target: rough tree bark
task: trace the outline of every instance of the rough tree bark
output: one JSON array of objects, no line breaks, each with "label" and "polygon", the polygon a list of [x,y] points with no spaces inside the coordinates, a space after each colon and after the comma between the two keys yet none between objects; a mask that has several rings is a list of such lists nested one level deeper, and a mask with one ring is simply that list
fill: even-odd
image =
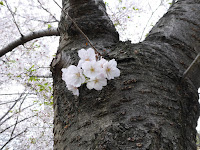
[{"label": "rough tree bark", "polygon": [[119,42],[117,34],[113,25],[106,14],[104,4],[102,0],[63,0],[63,7],[91,40],[97,49],[101,52],[106,49],[107,54],[105,54],[106,59],[116,59],[118,63],[118,67],[121,71],[121,76],[113,80],[109,81],[107,86],[100,91],[88,90],[84,85],[80,89],[80,97],[75,97],[69,92],[61,78],[61,68],[65,67],[69,64],[68,55],[71,59],[71,64],[77,64],[78,60],[77,51],[82,48],[87,48],[86,41],[73,25],[63,12],[59,26],[60,34],[60,44],[58,49],[57,56],[52,62],[53,83],[54,95],[54,150],[130,150],[134,149],[149,150],[196,150],[196,124],[199,114],[199,109],[197,89],[198,84],[188,78],[181,80],[183,73],[200,51],[200,0],[180,0],[174,4],[152,30],[143,43],[133,44],[129,42]]}]

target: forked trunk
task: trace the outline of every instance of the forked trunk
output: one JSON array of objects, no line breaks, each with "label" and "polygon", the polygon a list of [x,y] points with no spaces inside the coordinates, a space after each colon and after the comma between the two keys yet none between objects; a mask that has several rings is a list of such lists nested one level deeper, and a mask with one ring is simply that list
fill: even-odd
[{"label": "forked trunk", "polygon": [[90,47],[87,42],[63,12],[59,26],[61,35],[60,42],[56,58],[52,62],[52,70],[54,81],[54,150],[131,150],[135,149],[148,150],[196,150],[196,124],[199,114],[199,110],[197,88],[198,84],[188,79],[181,80],[182,74],[200,51],[200,0],[183,0],[176,3],[154,27],[144,42],[137,44],[132,44],[129,42],[118,42],[118,36],[112,23],[107,16],[104,4],[102,0],[63,0],[63,9],[71,16],[100,52],[105,54],[106,59],[115,59],[121,72],[120,77],[108,81],[108,85],[100,91],[90,90],[83,86],[80,89],[80,93],[79,97],[73,96],[71,92],[67,90],[65,83],[61,78],[62,76],[61,69],[68,66],[69,62],[76,65],[78,61],[77,51],[82,48],[86,48]]}]

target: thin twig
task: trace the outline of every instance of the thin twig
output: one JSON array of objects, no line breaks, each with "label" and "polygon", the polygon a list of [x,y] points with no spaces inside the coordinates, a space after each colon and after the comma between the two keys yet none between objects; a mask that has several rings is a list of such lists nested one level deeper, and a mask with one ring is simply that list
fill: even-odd
[{"label": "thin twig", "polygon": [[[0,126],[7,121],[13,117],[17,114],[19,113],[17,112],[13,114],[5,119],[1,122],[0,121]],[[33,106],[37,104],[32,104],[22,109],[21,112],[27,109],[28,108],[32,107]],[[0,131],[0,133],[1,133],[1,132]]]},{"label": "thin twig", "polygon": [[[148,20],[144,29],[143,29],[142,35],[141,35],[139,42],[141,42],[141,39],[142,39],[145,30],[145,31],[150,20],[150,21],[154,14],[158,9],[161,5],[162,4],[162,0],[158,7],[155,9],[155,11],[153,11],[149,19]],[[149,5],[151,9],[151,6]],[[149,4],[149,3],[148,4]]]},{"label": "thin twig", "polygon": [[172,0],[172,2],[170,6],[170,8],[175,4],[176,0]]},{"label": "thin twig", "polygon": [[8,110],[0,119],[0,121],[7,116],[7,114],[11,111],[9,110],[13,110],[11,109],[16,105],[19,100],[21,100],[21,99],[23,95],[23,92],[20,96],[15,102]]},{"label": "thin twig", "polygon": [[35,76],[30,76],[28,77],[41,78],[53,78],[53,77],[49,75],[50,76],[46,76],[34,75]]},{"label": "thin twig", "polygon": [[47,21],[40,19],[32,17],[33,18],[28,18],[28,19],[25,17],[19,14],[16,14],[16,16],[18,16],[27,20],[28,21],[41,22],[45,24],[50,23],[60,22],[58,21],[60,20],[51,20]]},{"label": "thin twig", "polygon": [[[0,121],[1,121],[0,124],[0,126],[6,121],[9,119],[10,119],[11,116],[7,118],[2,121],[1,120],[6,117],[7,115],[17,103],[20,99],[21,101],[21,97],[22,97],[21,95],[20,98],[17,100],[16,101],[12,106],[5,114],[1,119]],[[26,98],[28,94],[26,94],[23,99],[21,103],[23,103]],[[21,105],[23,104],[20,104],[19,110],[20,108],[19,113],[21,109]],[[24,94],[20,94],[22,95]],[[13,115],[12,114],[12,116],[13,116]]]},{"label": "thin twig", "polygon": [[186,70],[183,75],[182,79],[183,79],[188,75],[191,70],[193,70],[194,66],[197,64],[200,59],[200,53],[199,53],[194,60]]},{"label": "thin twig", "polygon": [[[15,102],[17,101],[15,100],[11,101],[5,102],[0,103],[0,105],[3,105]],[[0,96],[3,95],[19,95],[19,93],[17,94],[18,93],[14,94],[0,94]]]},{"label": "thin twig", "polygon": [[56,4],[65,14],[66,15],[68,16],[71,21],[72,21],[75,26],[79,31],[85,38],[89,43],[91,47],[96,51],[94,52],[100,56],[102,55],[98,52],[98,51],[93,45],[89,39],[85,34],[79,27],[75,21],[69,16],[67,12],[65,12],[63,8],[54,0],[53,0]]},{"label": "thin twig", "polygon": [[[24,121],[37,116],[38,115],[32,115],[34,116],[27,117],[23,119],[18,121],[18,124]],[[7,127],[1,131],[0,130],[0,134],[1,134],[15,125],[16,124],[14,124],[10,125],[9,127]]]},{"label": "thin twig", "polygon": [[[7,94],[0,94],[0,96],[2,95],[6,95],[4,96],[9,95],[18,95],[23,93],[9,93]],[[1,105],[14,102],[17,100],[14,100],[12,101],[1,103],[0,104]],[[26,94],[35,95],[33,94],[37,95],[34,93],[24,93],[22,94]]]},{"label": "thin twig", "polygon": [[[15,131],[16,127],[18,123],[19,115],[17,115],[17,117],[12,131],[10,135],[10,138],[12,138]],[[23,104],[27,96],[27,94],[20,103],[20,105],[18,111],[20,114],[22,105]]]},{"label": "thin twig", "polygon": [[22,38],[23,36],[22,32],[21,32],[19,27],[15,19],[15,18],[14,14],[9,6],[8,7],[7,0],[5,0],[6,5],[8,9],[12,16],[14,24],[15,24]]},{"label": "thin twig", "polygon": [[2,146],[0,150],[4,150],[2,149],[10,142],[14,139],[22,134],[28,130],[26,128],[25,130],[21,132],[15,136],[11,138]]},{"label": "thin twig", "polygon": [[40,0],[37,0],[43,10],[45,10],[48,14],[49,12],[50,16],[52,16],[55,20],[56,21],[58,22],[57,18],[47,9],[43,7],[42,2],[41,4]]}]

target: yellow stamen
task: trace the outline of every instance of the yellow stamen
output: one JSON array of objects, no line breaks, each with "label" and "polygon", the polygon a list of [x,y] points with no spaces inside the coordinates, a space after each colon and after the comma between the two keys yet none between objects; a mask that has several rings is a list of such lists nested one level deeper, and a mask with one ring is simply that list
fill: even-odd
[{"label": "yellow stamen", "polygon": [[96,79],[94,80],[95,84],[100,81],[97,79]]},{"label": "yellow stamen", "polygon": [[92,66],[90,70],[92,72],[94,72],[95,70]]},{"label": "yellow stamen", "polygon": [[107,67],[106,72],[110,72],[110,70],[112,69],[108,68]]},{"label": "yellow stamen", "polygon": [[90,61],[90,59],[88,58],[86,59],[84,60],[86,61]]},{"label": "yellow stamen", "polygon": [[79,77],[80,77],[80,73],[76,73],[76,76]]}]

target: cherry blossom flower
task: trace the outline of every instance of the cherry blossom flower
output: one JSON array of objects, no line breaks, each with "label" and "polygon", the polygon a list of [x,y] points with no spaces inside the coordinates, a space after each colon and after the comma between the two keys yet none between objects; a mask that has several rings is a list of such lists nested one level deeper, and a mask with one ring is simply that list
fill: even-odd
[{"label": "cherry blossom flower", "polygon": [[115,78],[113,77],[117,77],[120,76],[120,71],[117,67],[117,61],[116,63],[115,59],[114,59],[110,60],[110,61],[103,64],[103,68],[106,75],[106,77],[108,80],[113,79]]},{"label": "cherry blossom flower", "polygon": [[72,86],[74,85],[67,84],[67,87],[70,92],[71,90],[73,94],[77,96],[79,96],[79,92],[78,87]]},{"label": "cherry blossom flower", "polygon": [[91,48],[90,48],[86,50],[84,49],[82,49],[78,51],[78,55],[81,59],[79,61],[78,66],[81,67],[82,67],[82,65],[85,61],[89,61],[96,60],[95,53],[93,49]]},{"label": "cherry blossom flower", "polygon": [[82,73],[82,69],[80,69],[80,68],[73,65],[71,65],[67,68],[62,69],[63,74],[62,75],[62,79],[66,82],[67,86],[68,84],[71,85],[75,86],[76,87],[80,87],[82,83],[86,82],[85,81],[85,78]]},{"label": "cherry blossom flower", "polygon": [[107,81],[104,75],[105,74],[99,74],[99,75],[94,78],[95,79],[90,79],[87,84],[88,85],[86,85],[88,89],[93,89],[94,88],[96,90],[100,90],[104,87],[102,86],[106,86],[107,85]]},{"label": "cherry blossom flower", "polygon": [[94,78],[99,75],[99,74],[103,72],[102,68],[101,67],[100,63],[99,63],[94,60],[90,62],[87,61],[82,64],[82,67],[84,75],[86,75],[88,77],[93,79]]},{"label": "cherry blossom flower", "polygon": [[109,61],[105,60],[107,59],[102,58],[97,62],[99,62],[102,68],[103,68],[103,64]]},{"label": "cherry blossom flower", "polygon": [[72,91],[73,94],[79,96],[79,92],[78,87],[80,87],[82,83],[87,83],[87,88],[90,89],[100,90],[105,86],[107,85],[107,80],[114,79],[114,77],[118,77],[120,75],[120,71],[117,67],[117,62],[113,59],[109,61],[101,57],[100,61],[96,61],[95,53],[93,49],[89,48],[88,50],[82,49],[78,51],[78,54],[81,59],[80,60],[78,64],[78,67],[71,65],[67,68],[62,69],[63,75],[62,73],[62,78],[65,82],[68,89],[68,90]]}]

